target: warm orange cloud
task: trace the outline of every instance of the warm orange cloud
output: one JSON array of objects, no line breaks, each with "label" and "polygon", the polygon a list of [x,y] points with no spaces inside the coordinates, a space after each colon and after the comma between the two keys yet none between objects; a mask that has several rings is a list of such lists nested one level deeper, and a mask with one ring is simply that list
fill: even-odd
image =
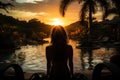
[{"label": "warm orange cloud", "polygon": [[[63,25],[65,26],[70,24],[79,20],[79,14],[81,7],[80,3],[79,5],[78,2],[75,2],[69,5],[66,11],[66,13],[65,17],[62,17],[60,14],[59,10],[60,4],[60,0],[15,0],[18,2],[13,2],[14,6],[15,5],[14,9],[13,7],[11,11],[10,9],[10,13],[5,13],[5,11],[1,11],[0,13],[2,13],[7,15],[12,16],[18,19],[27,20],[27,21],[33,18],[37,18],[38,19],[42,22],[49,24],[51,24],[51,19],[55,18],[59,18],[64,23]],[[99,12],[96,14],[94,15],[100,20],[101,18],[101,13]]]},{"label": "warm orange cloud", "polygon": [[27,21],[33,18],[37,18],[38,19],[42,22],[49,24],[51,24],[51,19],[56,18],[58,18],[62,20],[64,24],[63,25],[65,26],[70,24],[74,22],[79,20],[79,5],[78,3],[74,3],[68,7],[68,11],[67,9],[65,17],[62,17],[60,14],[59,10],[60,4],[60,0],[44,0],[44,3],[42,0],[42,2],[39,0],[36,1],[36,3],[32,3],[33,0],[16,0],[17,2],[21,2],[19,3],[14,3],[15,5],[15,9],[14,7],[11,11],[10,9],[10,13],[4,13],[4,14],[15,17],[15,18],[23,20],[27,20]]}]

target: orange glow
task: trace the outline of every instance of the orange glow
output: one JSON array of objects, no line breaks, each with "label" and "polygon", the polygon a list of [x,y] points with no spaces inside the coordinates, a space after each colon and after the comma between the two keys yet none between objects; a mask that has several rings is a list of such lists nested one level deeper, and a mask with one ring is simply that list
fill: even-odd
[{"label": "orange glow", "polygon": [[[12,9],[11,8],[10,13],[7,13],[3,10],[4,11],[0,11],[0,13],[10,16],[14,17],[15,18],[20,20],[24,20],[28,21],[35,18],[40,20],[40,22],[51,25],[57,25],[66,26],[70,24],[79,20],[79,12],[81,7],[77,2],[77,1],[71,5],[67,7],[69,8],[66,11],[65,17],[61,16],[59,11],[60,5],[60,0],[51,0],[53,1],[47,0],[15,0],[18,2],[14,4],[19,6],[16,7],[18,8],[14,7],[16,9]],[[25,5],[24,4],[25,3],[27,3],[27,5]],[[24,5],[24,6],[23,8],[23,4]],[[9,0],[5,0],[7,1]]]},{"label": "orange glow", "polygon": [[51,25],[57,26],[60,25],[64,25],[63,21],[61,19],[57,18],[53,18],[51,22]]}]

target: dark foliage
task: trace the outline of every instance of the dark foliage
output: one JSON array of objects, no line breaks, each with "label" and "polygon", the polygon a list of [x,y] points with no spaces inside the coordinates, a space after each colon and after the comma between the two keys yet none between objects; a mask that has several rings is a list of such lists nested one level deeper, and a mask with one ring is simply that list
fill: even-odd
[{"label": "dark foliage", "polygon": [[42,23],[37,19],[32,19],[27,22],[25,21],[21,21],[10,16],[5,16],[7,15],[0,14],[0,20],[1,18],[0,23],[0,45],[1,45],[0,47],[3,48],[3,46],[11,46],[12,48],[12,45],[16,46],[20,45],[33,44],[40,44],[46,42],[42,40],[47,37],[48,37],[50,33],[51,27],[50,25],[45,25],[47,24]]}]

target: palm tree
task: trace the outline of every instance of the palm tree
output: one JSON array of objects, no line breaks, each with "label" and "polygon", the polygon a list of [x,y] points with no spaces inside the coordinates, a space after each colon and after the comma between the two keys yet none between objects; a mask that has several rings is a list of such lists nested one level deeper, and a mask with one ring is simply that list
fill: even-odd
[{"label": "palm tree", "polygon": [[4,9],[7,13],[10,12],[6,9],[9,7],[13,7],[15,6],[10,3],[4,3],[0,1],[0,9]]},{"label": "palm tree", "polygon": [[[93,28],[92,27],[93,18],[92,14],[94,14],[98,11],[98,7],[99,9],[100,7],[103,12],[103,14],[106,14],[107,11],[109,6],[107,5],[109,5],[109,1],[107,0],[77,0],[80,4],[83,4],[81,11],[80,17],[82,24],[87,17],[86,16],[88,13],[88,28],[87,26],[88,30],[87,28],[87,34],[91,34]],[[62,15],[63,17],[65,15],[65,11],[66,11],[68,6],[71,2],[76,1],[76,0],[61,0],[60,11],[60,12]],[[89,38],[90,40],[90,35]]]},{"label": "palm tree", "polygon": [[[111,0],[113,7],[110,9],[108,11],[105,15],[104,17],[106,18],[107,17],[111,14],[115,14],[118,15],[117,18],[120,18],[120,0]],[[114,31],[113,29],[114,33],[116,33],[116,41],[119,41],[120,39],[119,35],[120,37],[120,30],[119,25],[120,25],[117,21],[116,25],[114,24],[116,23],[112,24],[117,27],[112,28],[114,29]]]},{"label": "palm tree", "polygon": [[[111,14],[115,14],[119,15],[115,18],[120,18],[120,0],[111,0],[112,4],[113,4],[113,8],[109,9],[107,13],[104,17],[106,18],[107,17]],[[116,41],[120,42],[120,25],[119,27],[120,23],[118,22],[117,21],[115,26],[115,22],[112,27],[113,27],[114,31],[114,35],[116,32]],[[117,52],[120,53],[120,44],[119,43],[115,45],[118,47],[115,47]]]},{"label": "palm tree", "polygon": [[[117,11],[115,11],[119,16],[120,18],[120,0],[113,0],[112,1],[115,5],[116,9],[115,10]],[[119,38],[120,34],[120,28],[119,27],[116,29],[117,35],[117,39],[120,40],[120,36]],[[119,25],[119,23],[117,24]]]},{"label": "palm tree", "polygon": [[120,0],[111,0],[113,7],[112,5],[112,9],[111,7],[106,14],[105,13],[104,18],[108,17],[110,14],[116,14],[120,16]]},{"label": "palm tree", "polygon": [[[89,63],[88,61],[89,65],[90,70],[92,67],[92,51],[93,47],[92,49],[92,45],[91,41],[92,43],[91,36],[92,34],[91,33],[93,28],[92,27],[93,18],[92,14],[94,14],[98,11],[98,7],[99,9],[100,7],[103,12],[103,14],[106,14],[109,6],[107,5],[109,5],[109,1],[107,0],[77,0],[80,4],[84,4],[83,5],[81,9],[81,11],[80,18],[82,23],[84,23],[85,20],[88,16],[88,20],[87,33],[86,33],[88,37],[86,37],[88,38],[82,41],[85,41],[81,43],[83,43],[82,49],[81,47],[81,52],[85,53],[88,52],[89,56]],[[77,1],[75,0],[61,0],[60,11],[60,12],[62,15],[63,17],[65,15],[65,11],[67,10],[68,5],[74,1]]]}]

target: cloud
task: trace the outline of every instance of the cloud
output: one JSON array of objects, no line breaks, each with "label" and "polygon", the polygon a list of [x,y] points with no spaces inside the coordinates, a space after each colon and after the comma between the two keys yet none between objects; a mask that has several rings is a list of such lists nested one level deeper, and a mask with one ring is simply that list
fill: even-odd
[{"label": "cloud", "polygon": [[28,12],[17,10],[12,10],[8,15],[14,16],[16,18],[21,19],[28,20],[35,17],[37,13],[32,12]]},{"label": "cloud", "polygon": [[9,16],[12,16],[17,19],[22,20],[24,20],[29,21],[29,20],[34,18],[38,19],[43,22],[46,22],[50,16],[50,14],[45,12],[38,12],[40,13],[33,12],[29,12],[17,10],[12,10],[8,13],[3,12],[1,13],[5,14]]},{"label": "cloud", "polygon": [[[42,2],[47,3],[53,3],[60,2],[60,0],[15,0],[16,3],[33,3],[31,4],[38,3],[44,3]],[[9,0],[4,0],[7,1]]]},{"label": "cloud", "polygon": [[16,0],[16,2],[21,3],[35,3],[45,1],[43,0]]},{"label": "cloud", "polygon": [[[27,11],[27,12],[40,12],[40,11],[43,11],[43,12],[49,12],[50,10],[58,8],[59,9],[59,0],[56,1],[56,0],[19,0],[15,2],[12,2],[15,7],[14,10]],[[21,3],[20,2],[21,1]],[[19,2],[18,1],[19,1]],[[26,3],[25,2],[26,2]],[[54,11],[53,12],[54,12]]]},{"label": "cloud", "polygon": [[2,2],[9,2],[11,0],[0,0]]},{"label": "cloud", "polygon": [[[15,1],[17,2],[13,1],[12,0],[12,4],[16,7],[12,8],[13,9],[8,11],[11,13],[7,14],[6,12],[7,15],[12,16],[19,19],[26,20],[28,21],[29,20],[33,18],[36,18],[43,22],[47,22],[45,23],[49,22],[49,19],[56,17],[63,17],[60,15],[59,8],[60,4],[60,0],[17,0]],[[75,3],[71,4],[69,7],[68,5],[68,9],[67,9],[65,17],[64,16],[65,21],[70,22],[68,23],[78,20],[79,16],[79,7],[80,7],[78,3],[76,3],[78,4]],[[4,0],[6,1],[8,0]],[[21,1],[21,3],[19,2]]]},{"label": "cloud", "polygon": [[44,12],[40,12],[35,15],[37,16],[45,16],[43,17],[48,16],[51,14]]}]

